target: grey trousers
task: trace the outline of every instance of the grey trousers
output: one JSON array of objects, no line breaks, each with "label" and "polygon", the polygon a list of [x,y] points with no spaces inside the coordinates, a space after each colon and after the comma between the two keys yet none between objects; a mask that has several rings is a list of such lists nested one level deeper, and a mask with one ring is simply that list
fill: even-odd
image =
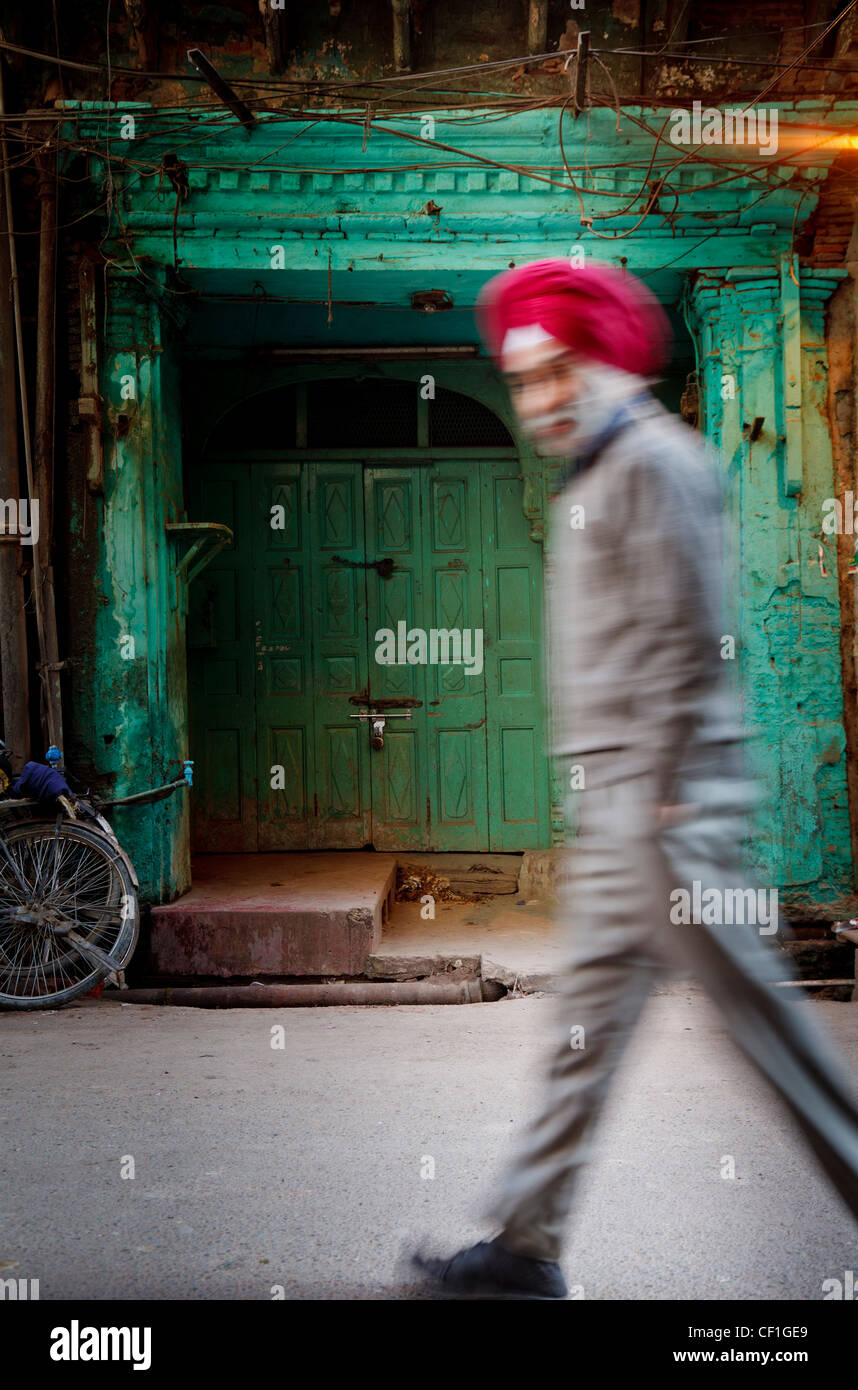
[{"label": "grey trousers", "polygon": [[[853,1214],[858,1218],[858,1087],[816,1019],[769,982],[795,977],[784,955],[766,942],[758,921],[704,920],[710,916],[730,918],[730,908],[719,913],[718,903],[736,902],[734,891],[751,886],[739,867],[748,809],[758,794],[753,783],[718,766],[732,763],[713,750],[698,757],[681,782],[681,800],[692,807],[674,827],[660,830],[652,813],[655,785],[646,773],[614,782],[611,754],[583,757],[587,790],[575,795],[579,835],[566,849],[560,888],[559,924],[569,942],[563,984],[557,996],[552,1049],[542,1110],[527,1130],[489,1214],[503,1244],[522,1254],[556,1261],[562,1252],[577,1179],[593,1152],[594,1133],[610,1083],[658,972],[670,967],[686,969],[700,980],[722,1012],[736,1042],[781,1095],[811,1147]],[[697,921],[681,924],[682,902],[676,890],[684,890]]]}]

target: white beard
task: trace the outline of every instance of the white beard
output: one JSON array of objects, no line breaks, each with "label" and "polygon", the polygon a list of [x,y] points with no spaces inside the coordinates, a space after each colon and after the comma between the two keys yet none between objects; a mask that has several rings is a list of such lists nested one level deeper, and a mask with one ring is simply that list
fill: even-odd
[{"label": "white beard", "polygon": [[[581,394],[565,406],[550,414],[533,418],[521,424],[522,432],[533,441],[535,451],[542,456],[575,456],[584,453],[606,427],[620,402],[644,390],[647,384],[643,378],[603,363],[593,362],[580,370]],[[560,423],[568,423],[568,430],[549,441],[538,438],[538,431]]]}]

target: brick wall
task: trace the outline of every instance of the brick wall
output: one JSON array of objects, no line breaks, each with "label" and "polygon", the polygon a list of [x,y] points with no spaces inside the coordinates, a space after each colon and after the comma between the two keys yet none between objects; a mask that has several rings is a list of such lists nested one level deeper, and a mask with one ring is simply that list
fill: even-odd
[{"label": "brick wall", "polygon": [[805,229],[798,249],[802,263],[820,267],[843,266],[855,223],[858,206],[858,151],[849,151],[841,154],[835,161],[823,186],[820,200]]}]

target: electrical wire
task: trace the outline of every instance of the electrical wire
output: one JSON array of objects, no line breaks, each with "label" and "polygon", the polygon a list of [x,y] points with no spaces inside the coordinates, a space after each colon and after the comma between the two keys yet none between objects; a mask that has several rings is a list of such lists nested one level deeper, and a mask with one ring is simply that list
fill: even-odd
[{"label": "electrical wire", "polygon": [[758,104],[778,83],[786,73],[797,67],[810,52],[816,46],[856,7],[858,0],[851,0],[846,6],[825,28],[799,56],[782,72],[775,77],[758,95],[754,104]]},{"label": "electrical wire", "polygon": [[[543,53],[519,55],[509,58],[434,70],[419,74],[409,73],[374,79],[359,78],[341,79],[243,77],[230,75],[229,84],[234,87],[269,88],[285,92],[297,86],[326,92],[383,87],[407,87],[415,92],[424,84],[440,77],[448,78],[509,68],[534,67],[546,61],[557,60],[565,50],[554,50]],[[779,66],[776,61],[738,59],[731,55],[705,55],[699,60],[693,55],[667,53],[664,48],[653,49],[637,48],[593,48],[591,52],[603,55],[657,57],[669,59],[774,67]],[[62,58],[0,39],[0,49],[72,70],[93,73],[105,72],[105,65]],[[195,72],[167,72],[113,64],[114,74],[145,81],[164,80],[205,84],[206,78]],[[854,6],[855,0],[828,24],[793,27],[802,31],[821,26],[823,30],[798,58],[784,67],[780,77],[804,64],[807,54],[831,32]],[[686,45],[735,38],[735,34],[724,34],[710,39],[685,41]],[[854,69],[823,68],[815,63],[810,70],[840,73]],[[742,37],[772,37],[787,30],[772,30]]]},{"label": "electrical wire", "polygon": [[[850,0],[849,4],[824,29],[784,72],[772,79],[744,109],[749,110],[751,106],[758,105],[788,71],[797,66],[807,54],[831,32],[858,4],[858,0]],[[594,217],[585,217],[582,195],[575,185],[575,190],[579,198],[582,225],[587,225],[590,232],[602,239],[616,240],[624,239],[635,232],[645,219],[658,195],[659,185],[654,188],[651,193],[640,219],[631,227],[615,234],[599,232],[593,226]],[[570,96],[561,108],[558,133],[561,152],[565,164],[565,154],[563,149],[562,128],[563,117],[568,107]],[[668,175],[687,161],[693,153],[698,153],[703,147],[702,142],[695,151],[689,151],[668,170]],[[665,122],[656,140],[656,146],[663,136]],[[571,171],[567,168],[567,173],[574,187]]]},{"label": "electrical wire", "polygon": [[[593,227],[593,221],[622,218],[641,196],[659,157],[659,146],[664,137],[665,122],[657,133],[642,120],[623,110],[625,116],[654,137],[653,148],[639,190],[628,198],[624,205],[605,213],[586,216],[582,196],[617,199],[616,189],[605,190],[595,187],[595,180],[609,171],[639,169],[643,163],[623,161],[590,167],[588,154],[589,131],[589,111],[596,106],[610,104],[603,93],[592,94],[588,114],[588,132],[584,148],[584,184],[582,189],[573,176],[582,167],[569,165],[563,145],[562,124],[570,99],[552,94],[537,100],[505,93],[490,116],[485,111],[485,93],[479,93],[481,104],[473,116],[447,116],[447,121],[483,124],[488,120],[499,121],[525,110],[545,109],[560,102],[559,141],[566,180],[554,178],[531,167],[491,159],[440,141],[428,140],[374,121],[373,128],[382,134],[419,143],[423,147],[459,156],[462,162],[435,160],[431,162],[394,166],[405,169],[437,169],[443,167],[473,167],[474,162],[489,167],[513,171],[520,176],[573,192],[578,196],[582,221],[594,235],[609,239],[619,239],[632,234],[646,219],[662,192],[674,198],[674,208],[663,217],[676,234],[676,220],[683,216],[679,206],[682,190],[670,183],[670,175],[677,168],[691,159],[711,167],[711,157],[699,155],[702,145],[673,160],[665,170],[659,166],[642,215],[633,226],[615,236],[600,232]],[[113,167],[116,162],[125,171],[123,189],[126,193],[133,184],[154,173],[164,172],[161,161],[145,161],[129,156],[113,159],[110,145],[110,86],[112,72],[139,78],[168,77],[201,81],[198,74],[156,74],[112,64],[109,40],[110,4],[107,0],[107,64],[83,64],[42,54],[0,41],[0,47],[82,71],[106,73],[108,85],[108,109],[104,150],[80,141],[62,140],[62,149],[106,159],[108,196],[105,202],[65,225],[72,226],[106,205],[108,209],[108,226],[101,241],[107,240],[114,211],[127,247],[129,239],[114,194]],[[171,134],[194,133],[194,137],[178,148],[184,151],[212,137],[212,129],[233,127],[235,118],[217,115],[219,109],[210,101],[135,111],[124,108],[123,113],[152,123],[151,131],[139,138],[141,146],[150,140],[162,143]],[[255,98],[248,98],[248,103],[275,122],[301,120],[307,122],[302,129],[249,165],[214,165],[208,160],[202,166],[189,163],[187,167],[246,168],[265,164],[273,173],[278,167],[270,162],[282,149],[291,144],[315,124],[335,120],[355,125],[364,123],[365,116],[312,108],[299,110],[266,106],[271,96],[271,92]],[[296,86],[326,91],[356,87],[412,83],[410,95],[418,89],[411,74],[380,80],[378,84],[368,84],[362,81],[325,83],[306,79],[287,80],[285,84],[266,79],[234,79],[234,85],[282,89]],[[502,60],[489,64],[468,65],[419,75],[416,81],[424,84],[436,77],[450,77],[495,68],[534,64],[559,55],[552,53]],[[803,60],[854,7],[858,0],[854,0],[828,25],[793,26],[803,31],[819,27],[823,30],[795,60],[781,70],[751,104],[755,104],[788,72],[803,64]],[[748,177],[764,182],[768,176],[748,166],[752,162],[738,159],[729,163],[718,161],[731,171],[720,178],[695,187],[695,192],[729,182],[737,178]],[[677,24],[665,44],[651,52],[643,50],[594,50],[594,54],[630,52],[656,58],[664,58]],[[92,112],[64,111],[50,114],[58,125],[71,118],[78,122],[93,119]],[[597,61],[611,83],[619,123],[620,117],[620,98],[608,67],[597,56]],[[172,127],[164,124],[164,116],[188,115],[195,112],[200,119],[182,122]],[[761,196],[751,206],[789,181],[778,177],[778,183],[768,185]],[[12,166],[17,169],[35,157],[30,150],[17,158]],[[796,152],[779,163],[784,164],[807,153],[812,146]],[[400,120],[421,119],[421,112],[403,113],[398,116]],[[794,231],[799,207],[810,188],[806,186],[793,218]],[[289,172],[321,172],[316,169],[301,171],[294,165],[289,165]],[[825,144],[837,132],[829,132],[820,143]],[[760,66],[781,68],[779,64],[760,62]],[[382,167],[388,172],[393,166],[387,163]],[[689,42],[713,42],[709,39]],[[345,172],[340,169],[324,172]],[[365,166],[361,166],[363,172],[369,172]],[[541,165],[543,171],[551,167]]]},{"label": "electrical wire", "polygon": [[[483,162],[504,169],[510,169],[530,178],[572,191],[578,191],[575,180],[571,175],[572,168],[578,169],[582,166],[570,166],[567,161],[566,167],[568,183],[561,179],[554,179],[545,173],[539,173],[528,167],[507,164],[502,161],[491,161],[483,158]],[[475,158],[472,152],[436,142],[421,140],[418,142],[425,148],[427,142],[436,147],[461,156],[461,165],[454,161],[437,161],[398,166],[403,168],[434,169],[441,167],[469,167]],[[749,176],[763,182],[768,176],[746,167],[740,160],[735,167],[731,164],[726,166],[729,172],[721,177],[703,185],[697,185],[695,191],[730,182],[734,179]],[[132,184],[145,176],[158,172],[160,165],[153,162],[136,162],[130,159],[123,159],[122,163],[130,175],[131,171],[136,168],[137,177],[132,180]],[[654,136],[654,145],[650,160],[646,166],[647,176],[654,166],[654,157],[658,149],[659,137],[663,137],[663,125],[661,132],[655,132],[644,122],[633,116],[633,121]],[[677,191],[668,186],[668,175],[683,160],[674,160],[667,171],[660,172],[655,192],[656,197],[659,184],[677,200]],[[601,174],[621,168],[640,167],[636,164],[631,167],[627,161],[619,161],[605,165],[594,166],[593,173],[597,171]],[[289,172],[349,172],[342,169],[335,170],[312,168],[302,168],[293,164],[285,167]],[[586,190],[590,196],[617,198],[616,190],[603,190],[592,187]],[[78,151],[92,154],[96,157],[103,158],[105,153],[97,147],[78,146]],[[385,126],[384,132],[417,142],[418,138]],[[246,164],[222,164],[212,166],[208,161],[207,164],[188,167],[247,168]],[[595,214],[601,218],[605,216],[616,217],[624,214],[628,207],[613,210],[608,214]],[[807,153],[807,149],[794,152],[790,159],[798,158]],[[641,188],[630,201],[634,202],[641,194],[646,181],[646,175]],[[699,162],[711,167],[711,161],[702,157],[698,157]],[[273,152],[269,151],[258,162],[267,162]],[[305,132],[301,131],[283,144],[289,144]],[[379,167],[389,172],[390,167],[389,163]],[[318,120],[317,113],[302,113],[313,117]],[[285,117],[281,112],[280,119],[292,119],[291,114]],[[351,118],[350,123],[358,124],[358,117]],[[363,173],[368,171],[366,166],[361,166]],[[655,197],[651,195],[650,204],[655,201]],[[276,168],[269,165],[273,173]],[[340,120],[349,119],[339,116]],[[546,166],[540,166],[544,171]],[[830,138],[830,134],[824,138]]]}]

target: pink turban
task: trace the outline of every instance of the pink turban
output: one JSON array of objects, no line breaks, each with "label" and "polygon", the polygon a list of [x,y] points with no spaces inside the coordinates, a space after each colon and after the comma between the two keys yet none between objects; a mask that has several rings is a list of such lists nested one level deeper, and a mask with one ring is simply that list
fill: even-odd
[{"label": "pink turban", "polygon": [[494,359],[499,359],[508,329],[536,325],[577,353],[641,376],[656,375],[668,360],[672,334],[666,314],[650,290],[635,276],[603,264],[575,267],[564,259],[546,259],[504,272],[490,280],[481,291],[475,308],[481,334]]}]

